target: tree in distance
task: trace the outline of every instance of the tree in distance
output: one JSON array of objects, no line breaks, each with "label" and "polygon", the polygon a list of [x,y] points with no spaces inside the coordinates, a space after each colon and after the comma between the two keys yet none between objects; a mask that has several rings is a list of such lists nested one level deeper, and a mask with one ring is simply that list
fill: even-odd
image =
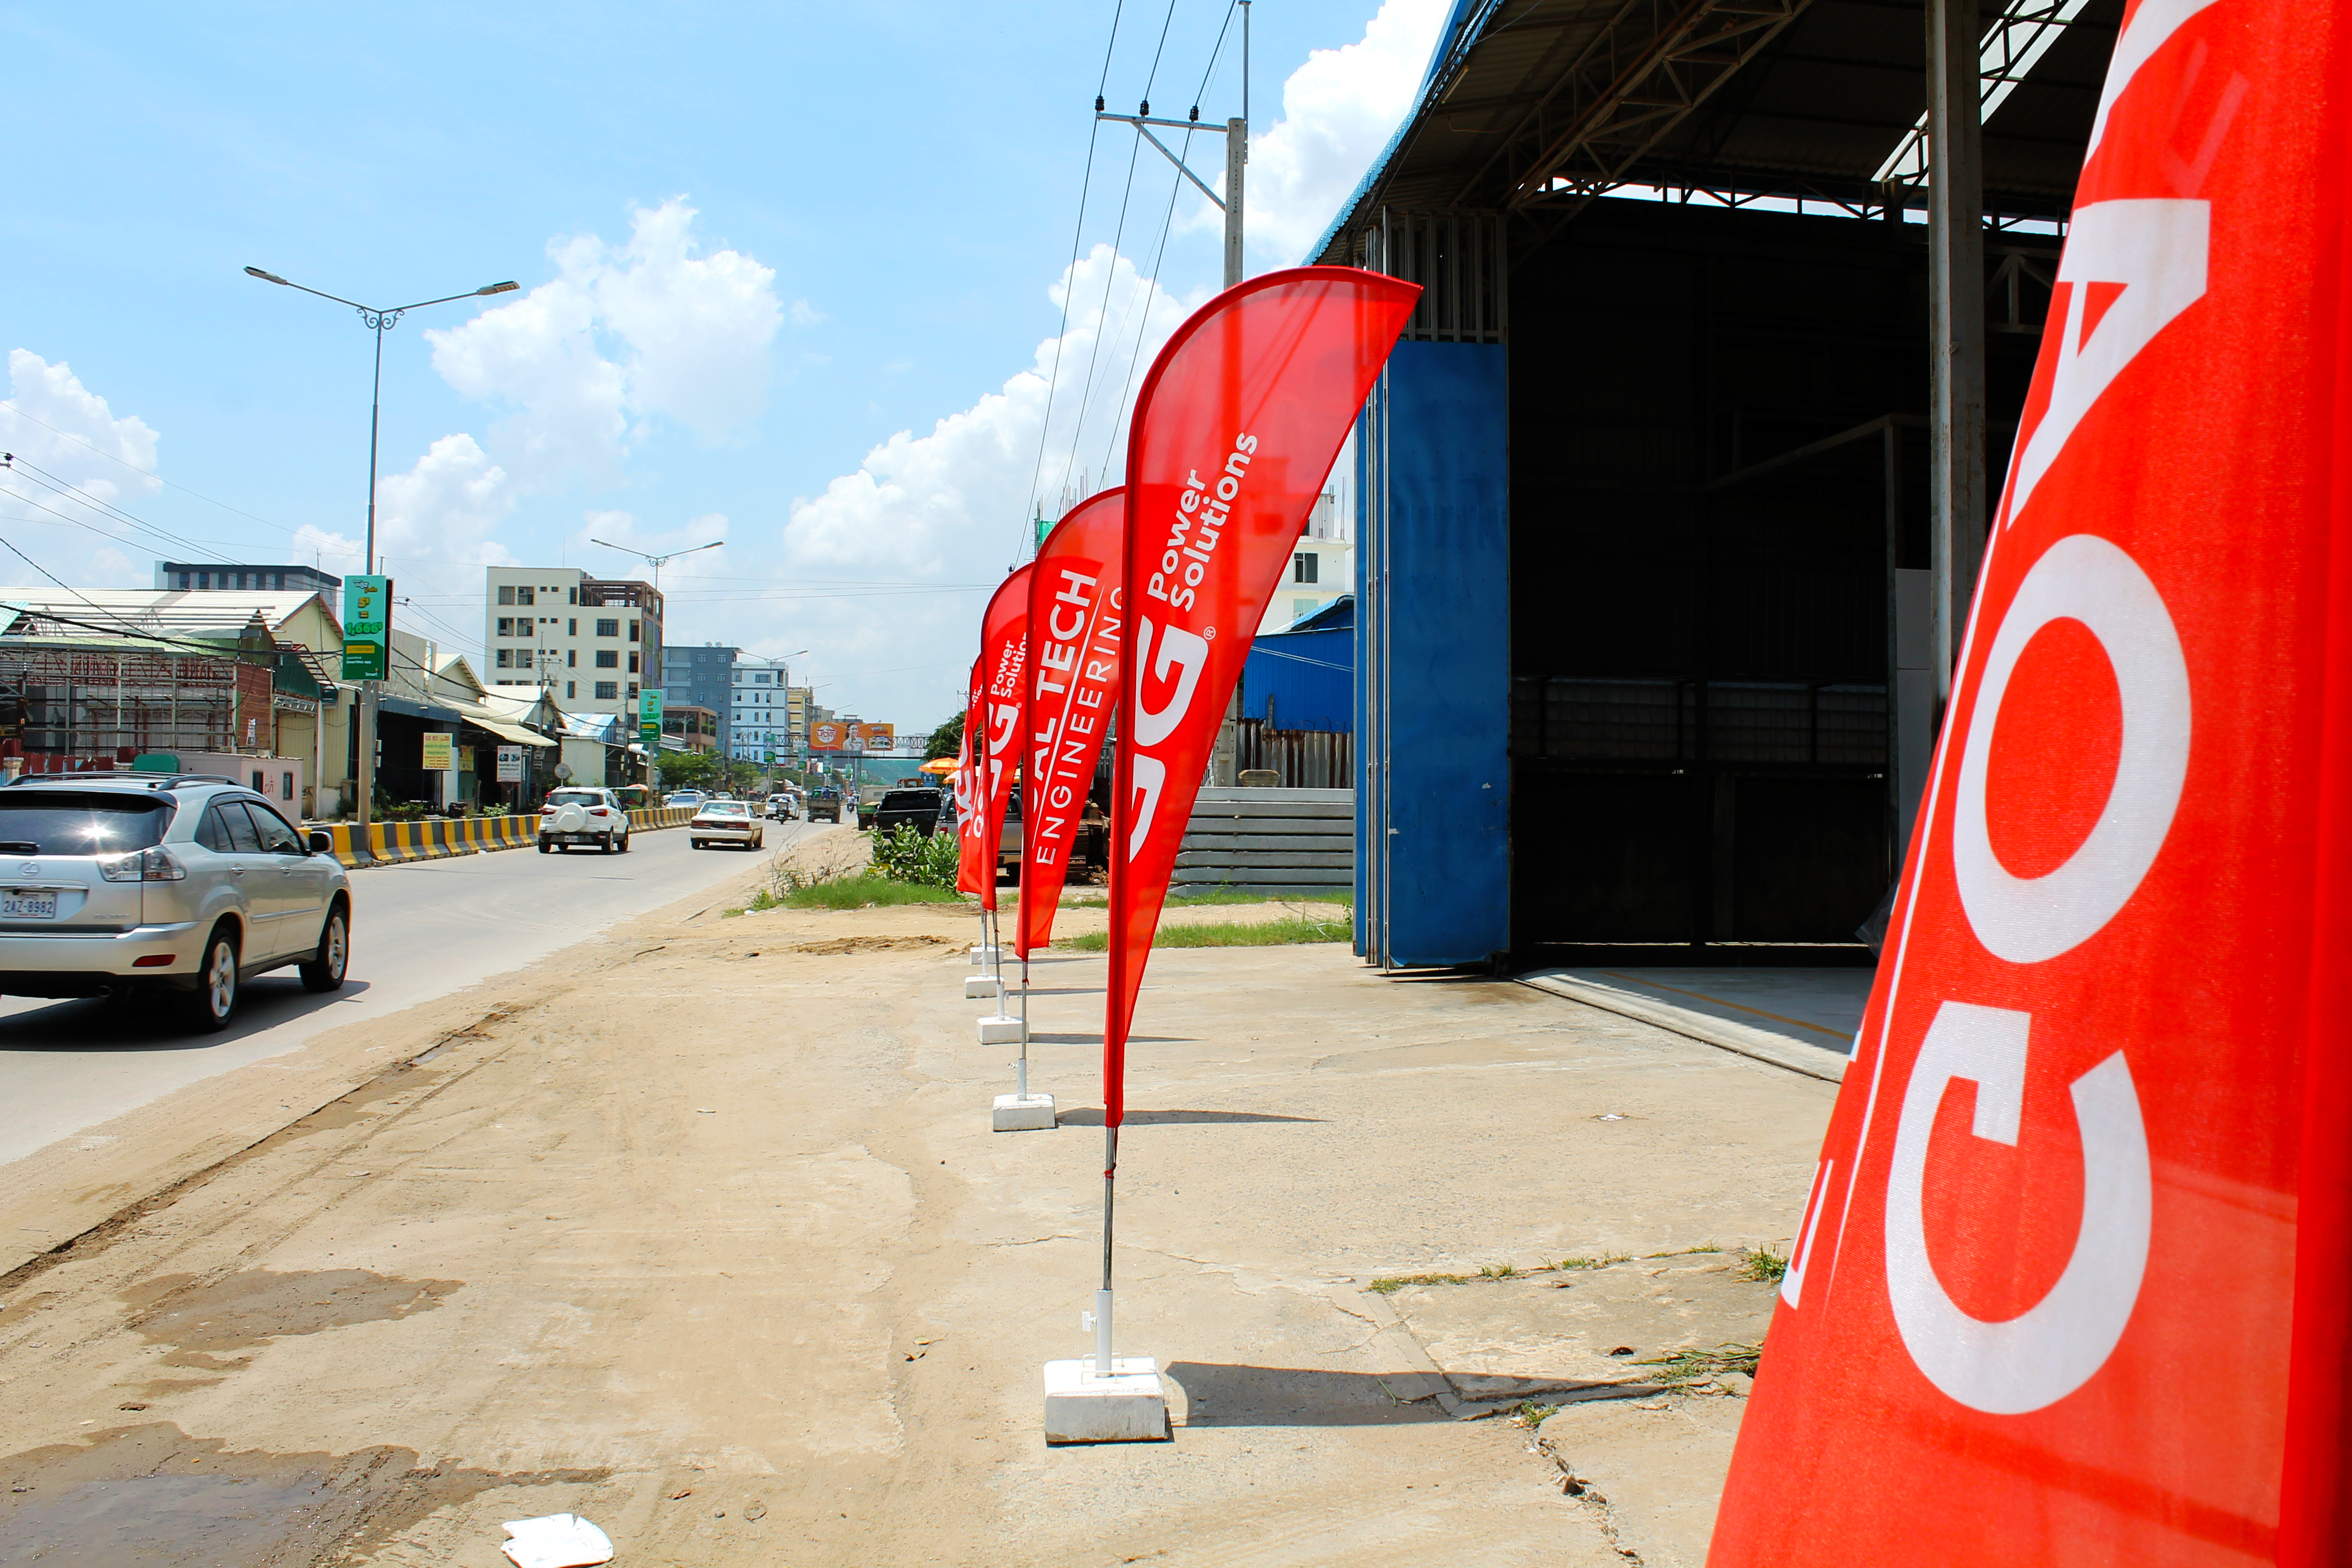
[{"label": "tree in distance", "polygon": [[965,716],[959,712],[932,731],[928,742],[924,760],[928,762],[944,757],[952,758],[958,754],[961,743]]}]

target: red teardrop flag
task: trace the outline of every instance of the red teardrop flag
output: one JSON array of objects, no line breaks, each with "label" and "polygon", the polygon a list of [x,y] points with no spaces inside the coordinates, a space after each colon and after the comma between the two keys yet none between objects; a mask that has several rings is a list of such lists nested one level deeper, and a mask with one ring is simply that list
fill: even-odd
[{"label": "red teardrop flag", "polygon": [[2352,1171],[2352,466],[2347,229],[2352,192],[2352,5],[2292,0],[2138,0],[2116,41],[2012,459],[1880,969],[1801,1220],[1714,1535],[1713,1565],[2340,1563],[2352,1536],[2347,1463]]},{"label": "red teardrop flag", "polygon": [[1023,780],[1024,828],[1020,915],[1015,931],[1016,953],[1024,959],[1048,942],[1082,814],[1117,703],[1123,631],[1119,586],[1125,518],[1124,488],[1113,488],[1081,501],[1049,533],[1032,563],[1028,620],[1034,642]]},{"label": "red teardrop flag", "polygon": [[1139,395],[1129,438],[1123,589],[1131,628],[1115,771],[1105,1090],[1108,1125],[1120,1125],[1126,1033],[1184,827],[1255,630],[1348,432],[1422,291],[1417,284],[1351,268],[1308,267],[1267,274],[1226,289],[1181,325],[1160,352]]},{"label": "red teardrop flag", "polygon": [[976,895],[982,891],[983,875],[993,864],[982,852],[987,840],[985,805],[987,793],[981,765],[986,752],[979,739],[983,724],[982,662],[976,658],[969,679],[967,705],[953,781],[958,815],[959,852],[957,890]]},{"label": "red teardrop flag", "polygon": [[1009,574],[992,598],[983,618],[980,697],[982,737],[973,744],[984,786],[983,835],[980,848],[982,905],[985,910],[995,911],[998,856],[1020,749],[1019,741],[1026,679],[1026,639],[1031,568],[1024,564]]}]

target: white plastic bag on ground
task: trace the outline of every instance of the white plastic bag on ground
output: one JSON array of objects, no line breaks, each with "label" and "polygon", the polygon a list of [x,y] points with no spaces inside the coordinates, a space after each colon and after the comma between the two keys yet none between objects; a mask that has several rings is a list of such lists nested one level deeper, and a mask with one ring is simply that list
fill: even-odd
[{"label": "white plastic bag on ground", "polygon": [[610,1562],[615,1552],[611,1542],[600,1528],[580,1516],[565,1513],[504,1523],[509,1537],[502,1551],[520,1568],[589,1568]]}]

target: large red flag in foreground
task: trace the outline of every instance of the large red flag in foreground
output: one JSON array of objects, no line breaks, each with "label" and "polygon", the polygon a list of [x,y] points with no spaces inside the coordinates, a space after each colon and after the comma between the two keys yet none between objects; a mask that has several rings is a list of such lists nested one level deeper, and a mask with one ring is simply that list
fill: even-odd
[{"label": "large red flag in foreground", "polygon": [[1024,830],[1020,909],[1015,935],[1016,952],[1024,959],[1048,942],[1072,847],[1117,701],[1123,634],[1119,577],[1125,515],[1123,488],[1113,488],[1081,501],[1050,532],[1032,563],[1028,617],[1034,637],[1023,776]]},{"label": "large red flag in foreground", "polygon": [[1026,644],[1030,566],[1024,564],[1011,573],[993,595],[983,616],[980,679],[981,738],[973,742],[973,752],[984,787],[980,891],[983,909],[995,911],[998,855],[1020,748],[1018,742],[1026,679]]},{"label": "large red flag in foreground", "polygon": [[959,848],[957,888],[960,892],[981,894],[984,879],[992,885],[992,854],[983,848],[988,843],[984,805],[987,796],[983,773],[985,745],[980,738],[984,721],[982,663],[976,658],[969,679],[967,705],[953,785],[958,814]]},{"label": "large red flag in foreground", "polygon": [[2352,1550],[2347,1466],[2347,1292],[2352,1268],[2352,418],[2347,418],[2347,216],[2352,213],[2352,5],[2307,0],[2139,0],[2116,41],[2015,452],[1879,977],[1823,1149],[1714,1535],[1712,1564],[2341,1563]]},{"label": "large red flag in foreground", "polygon": [[1184,827],[1255,631],[1346,436],[1422,290],[1416,284],[1351,268],[1309,267],[1267,274],[1228,289],[1181,325],[1162,349],[1139,395],[1128,448],[1128,512],[1122,587],[1134,632],[1116,749],[1106,1057],[1106,1124],[1120,1125],[1126,1033]]}]

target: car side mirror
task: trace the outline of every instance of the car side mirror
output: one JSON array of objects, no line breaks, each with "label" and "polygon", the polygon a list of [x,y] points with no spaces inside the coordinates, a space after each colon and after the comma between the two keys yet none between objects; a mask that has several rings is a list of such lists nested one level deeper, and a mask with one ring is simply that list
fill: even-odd
[{"label": "car side mirror", "polygon": [[331,833],[324,830],[311,830],[308,836],[309,854],[330,855],[333,853],[333,838]]}]

